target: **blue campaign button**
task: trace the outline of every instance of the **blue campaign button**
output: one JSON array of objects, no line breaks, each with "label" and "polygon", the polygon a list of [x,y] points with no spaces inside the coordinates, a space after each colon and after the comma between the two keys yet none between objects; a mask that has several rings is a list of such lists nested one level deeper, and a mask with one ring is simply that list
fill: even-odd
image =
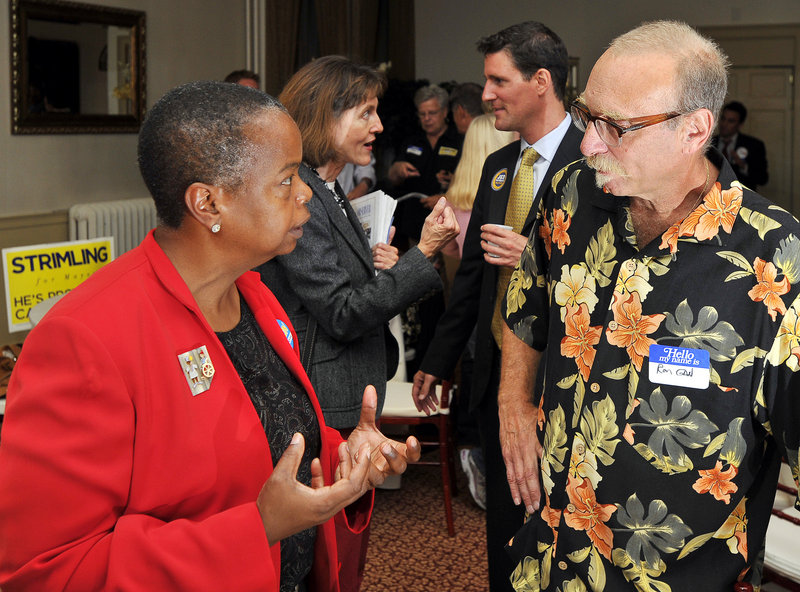
[{"label": "blue campaign button", "polygon": [[289,344],[293,348],[294,346],[294,342],[292,334],[290,329],[286,323],[279,319],[276,319],[277,324],[278,324],[282,331]]},{"label": "blue campaign button", "polygon": [[652,344],[649,350],[649,362],[656,363],[703,368],[710,368],[710,361],[709,352],[705,350],[690,348]]}]

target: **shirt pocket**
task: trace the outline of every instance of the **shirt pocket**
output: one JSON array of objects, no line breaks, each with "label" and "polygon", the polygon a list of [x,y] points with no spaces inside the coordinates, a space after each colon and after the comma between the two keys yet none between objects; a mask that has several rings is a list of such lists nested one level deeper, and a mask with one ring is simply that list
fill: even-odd
[{"label": "shirt pocket", "polygon": [[721,456],[729,461],[743,455],[746,448],[741,431],[742,418],[738,419],[730,416],[723,418],[714,412],[714,386],[701,390],[661,385],[654,385],[650,393],[641,395],[636,399],[635,406],[624,428],[623,439],[634,451],[663,475],[683,475],[714,467]]}]

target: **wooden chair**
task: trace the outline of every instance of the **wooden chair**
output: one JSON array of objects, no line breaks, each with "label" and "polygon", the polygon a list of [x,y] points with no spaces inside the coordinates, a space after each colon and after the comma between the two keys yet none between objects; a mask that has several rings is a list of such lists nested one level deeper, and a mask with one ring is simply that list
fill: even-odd
[{"label": "wooden chair", "polygon": [[800,512],[794,506],[794,502],[797,497],[797,489],[789,467],[786,463],[782,463],[776,496],[766,537],[763,578],[763,582],[773,582],[793,592],[800,592],[800,546],[798,542],[800,538]]},{"label": "wooden chair", "polygon": [[20,353],[22,344],[9,344],[0,346],[0,429],[1,429],[5,411],[6,403],[6,392],[13,368]]},{"label": "wooden chair", "polygon": [[387,383],[386,399],[380,420],[381,424],[417,426],[415,425],[433,425],[437,430],[437,440],[429,439],[420,440],[423,446],[437,446],[439,451],[438,460],[425,460],[415,463],[419,465],[432,465],[441,467],[441,473],[446,519],[449,537],[455,536],[451,497],[457,495],[455,472],[455,445],[451,428],[450,399],[452,384],[445,381],[441,387],[436,386],[440,404],[435,412],[428,416],[416,409],[411,396],[412,383],[393,380]]}]

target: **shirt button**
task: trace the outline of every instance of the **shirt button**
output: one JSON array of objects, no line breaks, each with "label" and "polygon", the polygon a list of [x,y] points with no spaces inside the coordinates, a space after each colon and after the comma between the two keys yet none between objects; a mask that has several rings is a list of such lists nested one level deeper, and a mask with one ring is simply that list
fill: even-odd
[{"label": "shirt button", "polygon": [[597,383],[595,382],[591,384],[590,389],[593,393],[595,393],[599,392],[600,388],[600,385]]},{"label": "shirt button", "polygon": [[636,270],[637,265],[635,261],[633,260],[628,260],[626,264],[628,270],[632,272]]},{"label": "shirt button", "polygon": [[617,330],[618,326],[618,324],[617,322],[612,320],[608,324],[608,328],[613,331]]},{"label": "shirt button", "polygon": [[566,571],[567,567],[568,567],[565,561],[561,560],[558,564],[559,569],[563,571]]},{"label": "shirt button", "polygon": [[574,513],[576,510],[576,506],[575,508],[574,504],[571,503],[567,505],[567,508],[566,508],[569,513]]}]

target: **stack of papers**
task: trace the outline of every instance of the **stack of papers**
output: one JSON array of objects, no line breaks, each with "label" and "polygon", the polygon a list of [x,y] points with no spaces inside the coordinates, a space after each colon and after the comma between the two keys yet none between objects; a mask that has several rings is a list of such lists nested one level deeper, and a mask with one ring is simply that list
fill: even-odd
[{"label": "stack of papers", "polygon": [[380,242],[384,243],[388,242],[388,237],[397,203],[394,199],[382,191],[378,190],[350,201],[366,235],[370,248]]}]

